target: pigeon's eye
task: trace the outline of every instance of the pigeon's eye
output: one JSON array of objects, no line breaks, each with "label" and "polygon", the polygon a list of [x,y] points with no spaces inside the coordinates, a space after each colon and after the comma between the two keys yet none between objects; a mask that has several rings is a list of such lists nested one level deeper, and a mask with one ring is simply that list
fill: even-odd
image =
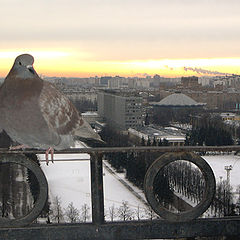
[{"label": "pigeon's eye", "polygon": [[19,61],[19,65],[22,65],[21,61],[20,63]]}]

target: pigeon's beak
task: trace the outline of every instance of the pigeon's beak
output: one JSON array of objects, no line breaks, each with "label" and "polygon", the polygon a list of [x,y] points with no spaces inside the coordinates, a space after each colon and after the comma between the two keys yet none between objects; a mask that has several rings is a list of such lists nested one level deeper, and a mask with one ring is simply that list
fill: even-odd
[{"label": "pigeon's beak", "polygon": [[27,67],[29,71],[33,74],[35,73],[34,69],[32,65],[28,65],[25,67]]}]

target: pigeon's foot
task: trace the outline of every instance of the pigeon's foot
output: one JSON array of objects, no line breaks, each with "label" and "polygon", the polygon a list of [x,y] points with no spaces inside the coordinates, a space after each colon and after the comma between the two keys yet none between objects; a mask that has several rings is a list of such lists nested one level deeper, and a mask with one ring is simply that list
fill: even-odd
[{"label": "pigeon's foot", "polygon": [[10,145],[9,150],[17,150],[21,149],[30,148],[26,145],[19,145],[15,146],[11,146]]},{"label": "pigeon's foot", "polygon": [[53,162],[54,148],[53,147],[49,147],[46,151],[45,154],[46,162],[47,166],[49,162],[48,157],[49,151],[51,154],[51,160],[53,164]]}]

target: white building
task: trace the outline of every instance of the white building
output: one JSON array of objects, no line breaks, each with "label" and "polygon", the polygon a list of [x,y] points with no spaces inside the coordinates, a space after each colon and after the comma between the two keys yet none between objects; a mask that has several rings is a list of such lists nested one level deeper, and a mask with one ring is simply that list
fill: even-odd
[{"label": "white building", "polygon": [[129,132],[130,137],[136,137],[140,139],[144,138],[146,142],[149,138],[152,142],[155,137],[156,142],[160,140],[163,141],[164,139],[168,141],[169,145],[176,146],[183,146],[185,142],[186,138],[185,134],[181,133],[181,131],[176,128],[171,127],[167,127],[163,128],[164,127],[158,127],[146,126],[137,129],[133,129],[133,128],[128,129],[128,134]]}]

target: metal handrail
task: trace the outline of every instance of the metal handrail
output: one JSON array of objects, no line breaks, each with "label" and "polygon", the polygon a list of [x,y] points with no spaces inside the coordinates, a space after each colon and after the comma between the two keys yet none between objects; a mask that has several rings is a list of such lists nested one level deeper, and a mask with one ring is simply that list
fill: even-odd
[{"label": "metal handrail", "polygon": [[[102,167],[103,157],[102,159],[104,153],[122,152],[159,152],[163,153],[168,152],[176,153],[185,152],[206,152],[210,151],[225,152],[234,152],[236,153],[240,151],[240,145],[232,145],[230,146],[155,146],[116,147],[86,148],[74,148],[65,150],[55,151],[55,154],[73,154],[86,153],[90,154],[90,159],[83,159],[86,160],[90,160],[91,174],[92,217],[92,226],[88,224],[89,228],[93,229],[93,233],[97,238],[98,230],[100,235],[102,230],[103,229],[108,229],[110,235],[106,235],[106,239],[115,239],[115,237],[111,231],[125,231],[122,230],[132,226],[137,228],[139,224],[139,230],[151,228],[152,230],[157,229],[156,226],[162,228],[162,231],[165,231],[163,226],[173,226],[175,233],[169,230],[169,232],[166,236],[194,236],[194,231],[186,231],[186,233],[178,232],[178,225],[180,229],[188,226],[184,223],[178,223],[169,225],[164,221],[156,222],[148,221],[140,223],[129,223],[123,224],[116,223],[117,225],[105,223],[104,216],[104,210],[103,171]],[[0,148],[0,154],[9,155],[9,156],[19,154],[33,153],[38,154],[45,154],[44,150],[27,149],[21,150],[12,150]],[[234,232],[234,235],[240,234],[240,222],[238,217],[235,220],[229,219],[229,227],[222,230],[224,234]],[[200,220],[193,220],[192,225],[200,226],[207,231],[204,227],[206,225],[213,224],[213,226],[219,224],[222,220],[209,220],[210,222],[198,219]],[[153,236],[164,236],[166,235],[162,234],[158,230],[156,235],[144,235],[145,237],[154,238]],[[71,159],[61,159],[58,161],[71,161]],[[47,228],[51,231],[49,226],[45,226],[43,232]],[[0,229],[0,236],[5,231]],[[74,161],[84,161],[81,159],[74,159]],[[82,229],[81,224],[78,224],[79,226],[78,230]],[[137,238],[131,237],[128,239],[135,239]],[[212,231],[209,236],[213,236]],[[231,229],[232,223],[234,230]]]},{"label": "metal handrail", "polygon": [[[107,147],[85,148],[74,148],[62,150],[55,150],[55,154],[70,153],[100,153],[121,152],[135,152],[133,151],[140,152],[150,151],[153,152],[203,152],[212,151],[225,152],[236,151],[236,152],[240,151],[240,145],[230,145],[226,146],[144,146],[122,147]],[[43,154],[46,152],[43,150],[32,149],[16,150],[10,150],[6,148],[0,148],[0,153],[28,153]]]}]

